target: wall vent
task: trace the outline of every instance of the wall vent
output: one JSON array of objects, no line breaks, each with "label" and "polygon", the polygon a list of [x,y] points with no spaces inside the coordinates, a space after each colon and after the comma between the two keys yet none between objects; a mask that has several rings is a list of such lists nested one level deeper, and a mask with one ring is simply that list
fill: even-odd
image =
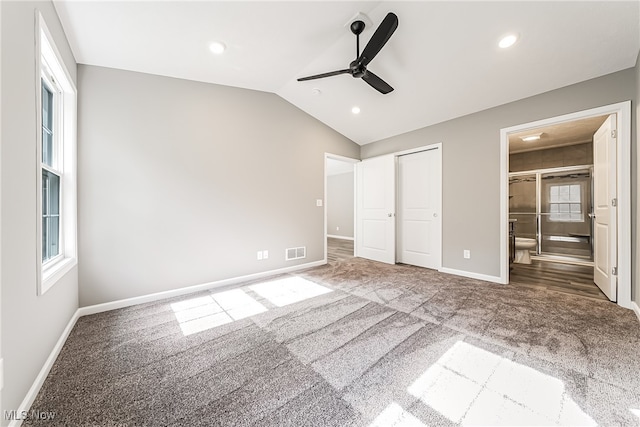
[{"label": "wall vent", "polygon": [[295,248],[288,248],[285,250],[286,254],[285,255],[285,259],[288,260],[286,261],[299,259],[306,258],[306,247],[299,247]]}]

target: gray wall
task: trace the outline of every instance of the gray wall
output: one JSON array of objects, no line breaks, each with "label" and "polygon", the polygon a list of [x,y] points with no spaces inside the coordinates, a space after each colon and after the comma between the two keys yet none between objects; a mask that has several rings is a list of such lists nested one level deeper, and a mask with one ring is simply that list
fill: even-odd
[{"label": "gray wall", "polygon": [[354,238],[354,172],[341,173],[343,174],[332,175],[327,177],[327,234],[335,236]]},{"label": "gray wall", "polygon": [[[440,142],[443,146],[443,267],[493,276],[500,276],[500,129],[525,123],[596,107],[629,100],[635,101],[637,69],[630,69],[521,100],[362,146],[361,151],[362,159]],[[636,139],[634,130],[632,138],[632,168],[635,178],[636,162]],[[471,249],[472,259],[463,259],[463,249]],[[635,199],[631,216],[636,217]],[[635,184],[632,189],[635,194],[638,190]],[[634,224],[632,235],[636,236]],[[635,236],[633,250],[635,254]],[[635,119],[632,125],[635,130]]]},{"label": "gray wall", "polygon": [[[79,213],[80,305],[84,306],[184,287],[322,260],[324,256],[324,209],[316,206],[316,199],[324,199],[324,152],[356,158],[360,152],[358,146],[274,94],[91,66],[79,66]],[[285,248],[307,246],[307,259],[285,262]],[[269,250],[269,260],[256,261],[257,250]]]},{"label": "gray wall", "polygon": [[2,201],[1,223],[2,283],[2,332],[1,336],[4,362],[4,383],[2,410],[17,409],[78,306],[77,267],[71,271],[43,296],[36,296],[36,224],[39,219],[36,210],[37,189],[36,124],[36,74],[40,71],[35,69],[35,9],[41,11],[74,81],[76,77],[76,64],[51,2],[13,2],[1,1],[2,11],[2,108],[1,187]]},{"label": "gray wall", "polygon": [[[640,234],[637,227],[640,222],[640,210],[637,209],[636,214],[631,217],[636,220],[635,235],[634,233],[636,245],[635,248],[636,260],[634,285],[632,288],[632,300],[640,306]],[[635,67],[636,101],[632,106],[635,110],[636,114],[635,116],[636,120],[635,132],[632,130],[636,137],[636,144],[634,144],[636,155],[631,157],[637,160],[637,165],[640,165],[640,151],[638,150],[637,143],[640,139],[640,130],[637,125],[640,124],[640,95],[640,52]],[[637,167],[633,169],[632,181],[638,183],[632,193],[632,198],[634,198],[636,209],[638,204],[638,195],[640,191],[640,174]]]}]

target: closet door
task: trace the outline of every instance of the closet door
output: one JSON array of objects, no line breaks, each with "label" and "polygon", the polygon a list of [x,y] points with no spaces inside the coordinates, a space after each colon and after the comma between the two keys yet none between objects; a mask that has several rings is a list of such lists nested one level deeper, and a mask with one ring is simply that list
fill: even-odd
[{"label": "closet door", "polygon": [[435,269],[439,269],[441,265],[441,150],[439,148],[398,156],[398,175],[397,262]]},{"label": "closet door", "polygon": [[356,165],[357,180],[356,256],[391,264],[395,263],[395,249],[396,245],[395,228],[395,155],[387,155],[364,160]]}]

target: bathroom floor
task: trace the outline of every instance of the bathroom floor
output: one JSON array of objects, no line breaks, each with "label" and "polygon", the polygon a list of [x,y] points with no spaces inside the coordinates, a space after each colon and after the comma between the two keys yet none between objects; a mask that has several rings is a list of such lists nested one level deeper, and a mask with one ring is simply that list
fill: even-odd
[{"label": "bathroom floor", "polygon": [[545,289],[568,294],[572,294],[600,300],[609,300],[593,282],[593,267],[545,261],[533,260],[531,264],[524,264],[514,263],[510,272],[510,279],[509,284],[511,285],[536,289]]}]

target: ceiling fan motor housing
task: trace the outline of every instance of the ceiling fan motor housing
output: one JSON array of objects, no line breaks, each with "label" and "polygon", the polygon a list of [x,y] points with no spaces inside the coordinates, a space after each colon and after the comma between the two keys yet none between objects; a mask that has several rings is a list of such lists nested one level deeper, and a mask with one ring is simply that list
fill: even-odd
[{"label": "ceiling fan motor housing", "polygon": [[355,60],[350,63],[350,69],[351,75],[355,78],[360,78],[364,76],[366,72],[366,67],[359,62],[358,60]]}]

